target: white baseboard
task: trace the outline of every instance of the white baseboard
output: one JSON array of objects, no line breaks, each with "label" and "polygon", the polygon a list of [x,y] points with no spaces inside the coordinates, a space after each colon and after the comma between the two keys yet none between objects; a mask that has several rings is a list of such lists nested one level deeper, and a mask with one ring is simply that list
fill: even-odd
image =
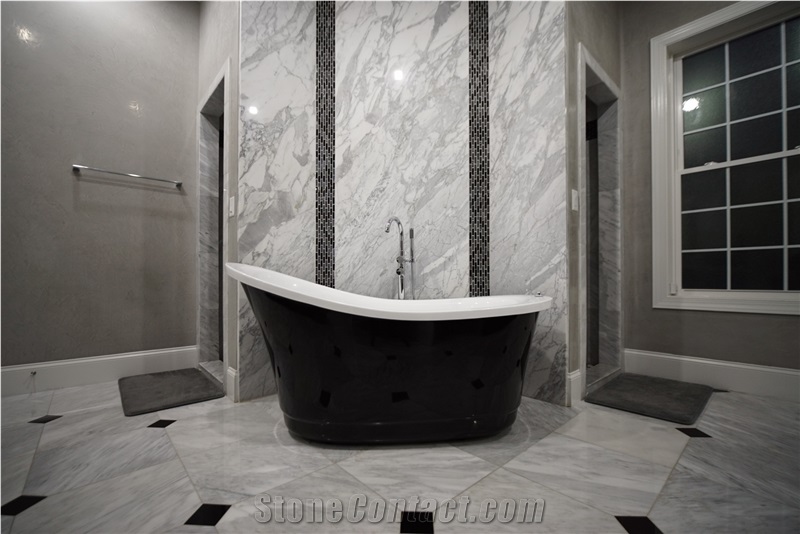
[{"label": "white baseboard", "polygon": [[797,402],[800,401],[800,370],[740,363],[629,349],[624,349],[625,372],[709,385],[715,388],[783,399]]},{"label": "white baseboard", "polygon": [[569,402],[568,406],[574,406],[582,400],[583,392],[583,374],[580,369],[571,372],[567,374],[567,397]]},{"label": "white baseboard", "polygon": [[81,358],[24,365],[5,366],[1,368],[0,374],[2,386],[2,397],[61,388],[86,385],[115,380],[123,377],[141,374],[198,367],[198,352],[196,346],[181,347]]},{"label": "white baseboard", "polygon": [[238,391],[238,370],[228,367],[225,374],[225,388],[226,396],[231,400],[235,402],[239,402]]}]

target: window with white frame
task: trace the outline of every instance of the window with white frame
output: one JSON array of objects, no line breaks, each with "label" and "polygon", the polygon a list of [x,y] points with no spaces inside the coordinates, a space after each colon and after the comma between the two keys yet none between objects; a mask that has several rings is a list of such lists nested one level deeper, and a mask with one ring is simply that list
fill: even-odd
[{"label": "window with white frame", "polygon": [[653,102],[653,171],[654,307],[766,313],[800,313],[800,17],[794,13],[741,3],[654,39],[651,47]]}]

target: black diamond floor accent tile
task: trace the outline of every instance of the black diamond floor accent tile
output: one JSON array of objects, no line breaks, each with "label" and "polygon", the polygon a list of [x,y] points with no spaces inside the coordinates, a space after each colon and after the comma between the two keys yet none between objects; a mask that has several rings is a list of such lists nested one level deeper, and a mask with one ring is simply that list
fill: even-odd
[{"label": "black diamond floor accent tile", "polygon": [[164,428],[170,425],[176,421],[174,420],[161,420],[161,419],[157,421],[148,426],[148,428]]},{"label": "black diamond floor accent tile", "polygon": [[46,415],[44,416],[39,418],[31,421],[28,422],[30,423],[38,423],[42,424],[47,423],[62,417],[61,415]]},{"label": "black diamond floor accent tile", "polygon": [[230,507],[230,505],[212,504],[202,504],[186,522],[185,525],[215,526],[217,523],[224,515]]},{"label": "black diamond floor accent tile", "polygon": [[400,531],[401,534],[434,534],[434,516],[432,512],[403,511],[402,515]]},{"label": "black diamond floor accent tile", "polygon": [[0,515],[14,516],[21,513],[47,497],[44,496],[23,495],[1,506]]},{"label": "black diamond floor accent tile", "polygon": [[644,516],[616,516],[616,518],[629,534],[663,534],[648,517]]},{"label": "black diamond floor accent tile", "polygon": [[676,428],[685,434],[690,437],[697,438],[711,438],[711,436],[700,430],[696,428],[692,427],[686,428]]}]

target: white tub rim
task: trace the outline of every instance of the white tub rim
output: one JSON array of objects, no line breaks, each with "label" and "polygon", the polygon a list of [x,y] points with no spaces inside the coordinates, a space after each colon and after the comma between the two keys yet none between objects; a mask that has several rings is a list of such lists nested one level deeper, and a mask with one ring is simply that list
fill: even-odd
[{"label": "white tub rim", "polygon": [[373,318],[412,321],[433,321],[471,319],[520,315],[544,311],[552,306],[552,297],[529,295],[496,295],[484,297],[467,297],[439,299],[405,300],[379,298],[355,294],[332,288],[252,265],[230,262],[225,264],[227,275],[248,286],[282,297],[334,311]]}]

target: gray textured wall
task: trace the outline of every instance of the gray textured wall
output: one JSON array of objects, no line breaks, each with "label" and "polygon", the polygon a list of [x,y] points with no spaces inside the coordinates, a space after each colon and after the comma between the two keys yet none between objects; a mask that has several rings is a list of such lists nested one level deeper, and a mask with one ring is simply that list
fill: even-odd
[{"label": "gray textured wall", "polygon": [[652,309],[651,173],[649,39],[728,5],[724,2],[631,2],[622,4],[623,60],[622,84],[624,89],[623,130],[623,206],[624,272],[625,347],[630,348],[731,361],[794,368],[800,367],[800,318],[788,316]]},{"label": "gray textured wall", "polygon": [[[621,86],[620,11],[619,2],[566,2],[567,63],[566,78],[567,110],[567,191],[578,188],[579,163],[578,158],[578,143],[583,143],[584,139],[578,139],[577,109],[585,104],[578,101],[577,71],[578,57],[578,44],[582,42],[586,48],[617,86]],[[569,209],[567,217],[569,250],[569,341],[569,372],[578,369],[580,364],[579,341],[580,337],[579,244],[579,235],[580,213]]]},{"label": "gray textured wall", "polygon": [[[217,75],[223,67],[226,61],[230,58],[230,77],[225,80],[232,103],[231,112],[225,118],[225,134],[229,142],[229,150],[226,155],[228,176],[228,196],[236,196],[238,180],[238,153],[239,37],[239,2],[201,2],[199,16],[199,55],[198,78],[198,99],[206,98]],[[227,323],[223,338],[228,356],[228,367],[238,368],[238,324],[235,319],[238,314],[238,286],[230,278],[227,290],[228,302],[227,317],[234,318]],[[228,261],[238,262],[237,231],[237,218],[227,218]],[[222,202],[227,202],[227,198],[222,198]]]},{"label": "gray textured wall", "polygon": [[[196,3],[57,3],[2,3],[2,365],[11,365],[195,344],[195,114],[197,102],[198,8]],[[72,162],[185,181],[183,191],[132,180],[104,180],[91,172],[76,180],[71,171]]]}]

